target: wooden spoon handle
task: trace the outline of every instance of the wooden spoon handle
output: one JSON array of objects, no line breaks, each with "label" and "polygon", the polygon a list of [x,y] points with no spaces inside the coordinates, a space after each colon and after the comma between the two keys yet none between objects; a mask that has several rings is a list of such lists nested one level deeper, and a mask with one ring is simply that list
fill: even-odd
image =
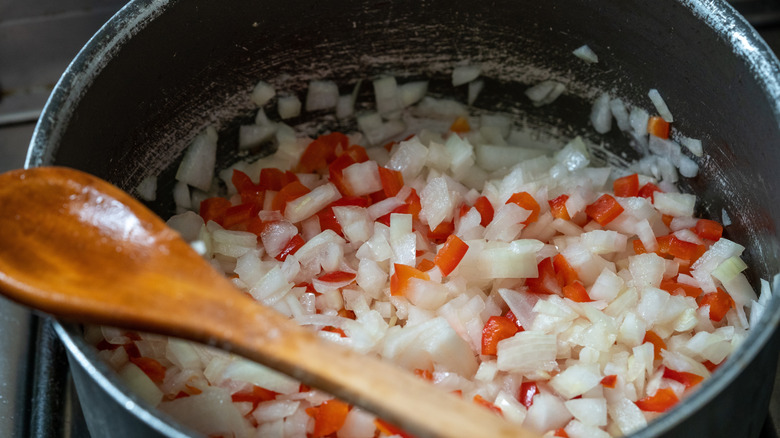
[{"label": "wooden spoon handle", "polygon": [[236,352],[246,357],[268,365],[312,386],[319,388],[356,405],[361,406],[418,437],[472,438],[479,437],[505,438],[518,437],[530,438],[538,435],[508,422],[487,409],[436,388],[413,374],[376,358],[360,354],[336,344],[322,340],[307,330],[303,329],[271,310],[258,306],[242,307],[241,316],[243,323],[258,327],[257,320],[269,322],[278,329],[275,333],[258,333],[244,332],[220,333]]}]

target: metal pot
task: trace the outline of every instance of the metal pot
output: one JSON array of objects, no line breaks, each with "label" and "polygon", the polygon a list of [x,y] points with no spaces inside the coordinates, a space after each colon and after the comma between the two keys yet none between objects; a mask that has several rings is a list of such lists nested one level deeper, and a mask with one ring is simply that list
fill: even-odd
[{"label": "metal pot", "polygon": [[[348,88],[358,79],[383,74],[431,78],[431,92],[465,99],[465,90],[451,87],[448,74],[456,63],[482,64],[486,87],[474,106],[511,113],[516,120],[545,134],[584,135],[627,157],[637,156],[618,133],[599,138],[588,125],[589,108],[598,90],[605,90],[649,108],[648,89],[659,88],[677,117],[674,125],[687,135],[703,139],[707,155],[699,160],[700,176],[682,182],[683,188],[703,196],[699,212],[719,218],[725,209],[733,222],[726,230],[731,239],[745,243],[754,286],[760,278],[772,279],[780,263],[777,230],[780,220],[779,192],[780,144],[780,64],[754,30],[725,3],[711,0],[658,0],[651,5],[638,0],[608,1],[562,0],[553,2],[502,0],[478,2],[464,0],[297,2],[191,0],[136,0],[127,5],[92,38],[61,78],[39,122],[29,153],[28,166],[55,164],[83,169],[131,191],[146,175],[161,174],[157,201],[150,205],[163,216],[173,213],[172,190],[176,159],[198,131],[212,123],[220,128],[220,165],[237,159],[234,147],[238,124],[253,117],[248,93],[259,78],[278,82],[279,88],[302,96],[311,78],[329,78]],[[733,357],[688,400],[634,436],[711,436],[756,437],[765,417],[778,355],[777,329],[780,318],[780,298],[775,296],[761,323]],[[130,395],[84,341],[77,326],[60,326],[57,331],[67,346],[76,383],[93,437],[182,436],[188,432]],[[567,93],[554,104],[534,110],[522,93],[529,84],[552,77],[567,82]],[[574,57],[570,51],[586,43],[600,56],[598,64],[588,65]],[[323,118],[320,126],[331,127],[335,120]]]}]

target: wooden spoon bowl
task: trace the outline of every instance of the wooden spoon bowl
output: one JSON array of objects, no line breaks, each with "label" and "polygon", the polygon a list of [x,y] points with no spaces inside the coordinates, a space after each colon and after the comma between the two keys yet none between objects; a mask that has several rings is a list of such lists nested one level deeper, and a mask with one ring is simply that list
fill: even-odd
[{"label": "wooden spoon bowl", "polygon": [[537,435],[502,419],[488,410],[437,389],[421,379],[379,359],[365,356],[324,340],[238,290],[152,212],[118,188],[94,176],[68,168],[46,167],[8,172],[0,176],[0,292],[18,302],[69,321],[105,325],[169,335],[217,346],[265,365],[364,408],[419,437],[532,437]]}]

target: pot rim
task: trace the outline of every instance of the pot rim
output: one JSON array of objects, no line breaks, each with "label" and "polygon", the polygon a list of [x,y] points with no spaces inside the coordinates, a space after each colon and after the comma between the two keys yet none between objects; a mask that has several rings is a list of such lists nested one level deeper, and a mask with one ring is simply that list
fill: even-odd
[{"label": "pot rim", "polygon": [[[125,43],[178,0],[133,0],[116,13],[86,44],[70,64],[57,83],[46,104],[34,132],[26,159],[25,168],[52,164],[59,140],[83,95],[88,91],[90,84]],[[675,0],[711,29],[715,37],[727,42],[736,57],[749,67],[755,81],[766,95],[776,121],[780,126],[780,61],[759,35],[735,9],[723,0]],[[780,325],[780,274],[769,280],[774,293],[759,323],[760,329],[751,331],[740,347],[700,388],[669,412],[650,422],[648,426],[630,435],[634,438],[645,438],[663,435],[714,399],[742,372],[766,346]],[[56,323],[56,331],[69,353],[87,372],[99,386],[137,418],[158,431],[171,437],[191,436],[177,423],[127,390],[124,385],[79,334],[78,326]]]}]

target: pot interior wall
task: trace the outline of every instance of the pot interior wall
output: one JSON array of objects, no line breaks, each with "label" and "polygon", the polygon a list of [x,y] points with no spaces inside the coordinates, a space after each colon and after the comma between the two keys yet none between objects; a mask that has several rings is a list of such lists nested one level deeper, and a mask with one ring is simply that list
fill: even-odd
[{"label": "pot interior wall", "polygon": [[[220,129],[220,162],[222,166],[243,157],[234,150],[238,124],[252,120],[255,108],[247,96],[259,78],[273,83],[279,92],[294,93],[303,99],[309,79],[334,79],[346,95],[358,81],[389,73],[404,81],[420,78],[431,79],[431,93],[466,101],[466,87],[453,88],[449,78],[454,64],[482,64],[486,86],[474,105],[476,110],[497,110],[511,114],[517,124],[532,127],[542,134],[569,138],[580,134],[628,159],[638,156],[617,129],[603,137],[595,133],[588,120],[592,100],[603,90],[654,112],[646,91],[657,87],[676,116],[674,126],[688,136],[703,139],[707,156],[700,160],[701,175],[682,184],[702,196],[701,211],[719,219],[724,208],[734,223],[726,229],[729,239],[750,243],[745,259],[755,268],[751,280],[773,277],[779,262],[775,231],[780,215],[774,194],[780,190],[776,170],[780,165],[780,155],[773,150],[779,139],[778,116],[767,92],[745,60],[734,55],[732,44],[723,34],[717,35],[685,5],[669,0],[654,3],[650,9],[642,1],[601,2],[570,0],[550,2],[499,0],[478,3],[464,0],[303,2],[266,2],[174,1],[161,6],[150,0],[131,3],[130,8],[160,8],[161,14],[147,23],[114,22],[130,28],[132,37],[122,41],[87,74],[74,80],[74,93],[59,98],[73,101],[72,109],[57,115],[58,135],[34,146],[33,163],[70,166],[96,174],[130,191],[144,176],[162,174],[154,209],[165,218],[173,212],[172,190],[176,161],[193,136],[212,123]],[[568,92],[552,105],[535,109],[522,92],[530,85],[550,78],[566,83]],[[339,122],[325,113],[314,113],[289,121],[294,125],[319,120],[321,130],[354,128],[354,121]],[[600,56],[598,64],[585,64],[570,52],[586,43]],[[366,109],[374,97],[369,81],[363,84],[359,102]],[[106,55],[92,47],[97,56]]]}]

